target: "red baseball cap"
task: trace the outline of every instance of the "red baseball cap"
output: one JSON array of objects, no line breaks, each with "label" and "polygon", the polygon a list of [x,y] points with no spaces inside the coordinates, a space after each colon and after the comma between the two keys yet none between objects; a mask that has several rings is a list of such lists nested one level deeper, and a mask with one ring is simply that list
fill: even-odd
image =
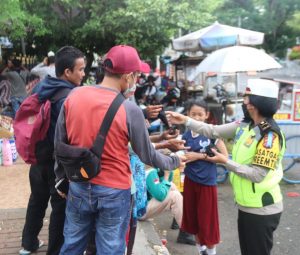
[{"label": "red baseball cap", "polygon": [[105,61],[106,60],[110,60],[112,64],[112,68],[105,66],[105,69],[112,73],[125,74],[133,72],[138,72],[149,73],[150,71],[150,66],[146,63],[141,61],[137,51],[136,49],[130,46],[126,45],[118,45],[113,47],[112,47],[107,54]]}]

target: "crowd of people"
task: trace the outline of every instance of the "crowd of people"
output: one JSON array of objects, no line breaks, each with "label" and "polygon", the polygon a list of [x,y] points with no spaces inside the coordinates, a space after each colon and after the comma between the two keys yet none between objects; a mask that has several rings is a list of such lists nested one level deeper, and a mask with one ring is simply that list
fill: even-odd
[{"label": "crowd of people", "polygon": [[0,81],[0,106],[2,110],[2,114],[14,118],[16,113],[16,112],[26,97],[32,93],[32,90],[39,81],[43,79],[48,75],[52,77],[56,77],[55,70],[55,55],[53,51],[49,51],[47,55],[42,62],[38,64],[29,71],[24,65],[23,67],[22,60],[16,57],[11,58],[7,59],[5,68],[1,70]]},{"label": "crowd of people", "polygon": [[[22,248],[19,255],[31,254],[45,244],[38,237],[49,201],[52,208],[50,219],[47,255],[62,254],[132,254],[137,220],[147,220],[165,211],[170,211],[173,219],[172,228],[179,228],[177,242],[195,246],[200,255],[216,255],[220,237],[216,178],[217,174],[216,164],[224,164],[229,171],[235,200],[238,206],[238,229],[241,255],[270,255],[273,243],[273,233],[278,226],[283,208],[279,182],[282,176],[281,162],[285,149],[285,137],[272,117],[277,111],[278,88],[272,81],[257,79],[248,79],[243,104],[244,120],[222,125],[204,123],[209,119],[209,108],[203,99],[190,100],[185,106],[186,115],[173,111],[180,100],[180,89],[172,85],[157,86],[155,75],[143,75],[150,72],[149,65],[141,61],[135,48],[120,44],[109,50],[101,66],[103,75],[94,86],[81,86],[85,73],[85,55],[78,49],[71,46],[63,47],[55,53],[50,51],[43,62],[32,69],[30,74],[37,78],[26,89],[30,73],[21,67],[21,63],[15,60],[2,72],[1,81],[7,81],[6,90],[12,92],[9,99],[1,101],[4,111],[11,104],[13,118],[26,95],[37,93],[41,101],[54,98],[61,90],[66,92],[57,100],[52,100],[50,126],[43,144],[45,149],[36,154],[37,164],[31,165],[29,174],[31,193],[28,204],[25,223],[22,235]],[[101,170],[95,177],[84,182],[68,181],[69,170],[58,158],[58,146],[63,142],[78,148],[92,148],[110,106],[120,92],[127,100],[121,103],[103,140],[104,145],[101,158]],[[183,194],[172,182],[173,171],[178,168],[185,173]],[[158,118],[165,124],[165,130],[159,134],[149,134],[148,123]],[[234,138],[232,153],[230,158],[223,140]],[[86,173],[84,168],[80,168],[81,173]],[[184,130],[182,135],[179,130]]]}]

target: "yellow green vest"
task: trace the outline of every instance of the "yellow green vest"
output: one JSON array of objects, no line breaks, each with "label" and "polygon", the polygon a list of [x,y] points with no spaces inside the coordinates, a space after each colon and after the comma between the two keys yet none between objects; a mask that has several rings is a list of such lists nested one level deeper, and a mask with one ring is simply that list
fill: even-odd
[{"label": "yellow green vest", "polygon": [[[236,202],[242,206],[260,208],[278,202],[282,200],[282,196],[279,185],[281,179],[283,174],[281,162],[285,151],[285,144],[283,140],[282,148],[280,152],[275,170],[269,170],[263,181],[259,183],[254,183],[249,180],[238,175],[232,172],[230,174],[230,179],[233,189]],[[245,123],[241,123],[240,127],[236,130],[236,137],[232,152],[232,160],[243,165],[251,164],[255,155],[257,144],[262,138],[258,126],[249,130],[249,124]]]}]

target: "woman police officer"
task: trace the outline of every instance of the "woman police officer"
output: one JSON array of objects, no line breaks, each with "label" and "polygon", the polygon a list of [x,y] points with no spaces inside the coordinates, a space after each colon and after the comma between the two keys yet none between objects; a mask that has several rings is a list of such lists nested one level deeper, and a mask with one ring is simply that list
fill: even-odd
[{"label": "woman police officer", "polygon": [[277,110],[278,84],[270,80],[258,79],[249,79],[247,85],[242,106],[245,118],[240,122],[234,122],[222,125],[211,125],[196,121],[183,115],[172,112],[168,112],[169,121],[174,124],[184,124],[190,129],[211,138],[235,138],[232,153],[232,160],[227,158],[220,153],[213,149],[215,156],[208,158],[212,162],[224,164],[230,172],[230,179],[234,193],[235,200],[238,206],[238,228],[240,247],[242,255],[269,255],[273,245],[273,233],[278,226],[283,208],[282,200],[282,196],[279,184],[283,174],[281,162],[285,151],[285,138],[273,117]]}]

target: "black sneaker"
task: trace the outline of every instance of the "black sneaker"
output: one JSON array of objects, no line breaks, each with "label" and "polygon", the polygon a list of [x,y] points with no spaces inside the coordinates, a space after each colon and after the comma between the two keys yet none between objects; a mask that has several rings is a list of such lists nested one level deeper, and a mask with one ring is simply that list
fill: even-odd
[{"label": "black sneaker", "polygon": [[177,243],[179,243],[191,245],[196,245],[195,240],[193,235],[182,231],[183,230],[180,230],[177,238]]},{"label": "black sneaker", "polygon": [[170,228],[174,230],[180,229],[179,228],[179,226],[176,221],[174,217]]}]

